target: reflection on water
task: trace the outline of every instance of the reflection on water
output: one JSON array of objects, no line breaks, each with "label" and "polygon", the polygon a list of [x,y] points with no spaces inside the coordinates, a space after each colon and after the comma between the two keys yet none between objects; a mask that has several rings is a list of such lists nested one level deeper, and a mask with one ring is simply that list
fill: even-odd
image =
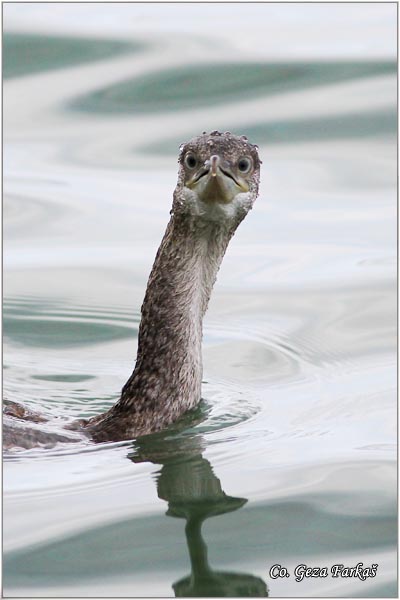
[{"label": "reflection on water", "polygon": [[[54,448],[8,451],[4,465],[4,591],[9,597],[256,596],[396,597],[396,30],[396,5],[284,4],[179,4],[6,4],[4,11],[4,396],[48,420],[37,424],[61,436],[66,421],[101,413],[114,403],[134,364],[141,304],[148,274],[167,221],[175,180],[178,144],[203,130],[222,129],[246,135],[259,146],[263,164],[261,196],[230,244],[205,320],[203,402],[167,432],[128,443],[93,445],[80,439],[74,444],[61,441]],[[281,563],[292,573],[296,564],[353,566],[379,564],[375,579],[270,579],[269,567]]]},{"label": "reflection on water", "polygon": [[[396,543],[396,518],[382,504],[375,465],[368,470],[361,462],[340,467],[335,465],[325,483],[325,492],[306,487],[292,501],[279,498],[247,505],[247,499],[226,494],[209,461],[201,455],[207,442],[201,435],[188,435],[187,429],[182,432],[154,434],[136,441],[127,454],[135,465],[154,463],[158,469],[152,474],[158,497],[168,503],[167,516],[185,520],[185,529],[159,514],[142,514],[135,509],[122,518],[120,514],[112,515],[112,522],[107,524],[108,516],[102,505],[98,507],[99,524],[94,527],[89,523],[78,532],[8,553],[4,565],[8,586],[25,589],[29,586],[33,596],[40,596],[44,582],[48,590],[58,591],[73,581],[81,581],[81,587],[69,587],[71,597],[77,596],[82,588],[95,590],[97,597],[107,596],[110,588],[118,596],[134,595],[144,572],[150,579],[153,573],[167,581],[162,595],[170,596],[166,585],[171,586],[176,597],[266,597],[270,586],[272,595],[276,595],[277,580],[266,581],[270,566],[280,560],[292,570],[300,553],[322,555],[329,564],[336,564],[339,557],[352,556],[354,550],[365,563],[373,556],[385,563],[387,549]],[[117,483],[127,506],[135,505],[139,481],[133,476],[131,463],[126,469],[127,477]],[[349,480],[357,478],[357,488],[347,491],[337,486],[341,468]],[[189,561],[191,574],[177,580],[172,578]],[[210,563],[235,564],[237,569],[223,570],[211,567]],[[92,483],[82,494],[90,492],[94,499],[100,488]],[[382,595],[392,595],[391,585],[381,584],[379,588]],[[113,581],[112,586],[104,589],[98,582],[103,577]],[[257,572],[266,573],[263,578],[245,571],[253,564]],[[201,530],[209,523],[205,543]],[[42,565],[46,565],[46,573],[42,573]],[[30,496],[30,501],[35,502],[35,496]]]},{"label": "reflection on water", "polygon": [[[397,121],[397,110],[380,110],[368,112],[361,114],[351,114],[335,116],[283,121],[275,120],[269,123],[259,123],[255,126],[251,125],[244,127],[249,138],[257,140],[258,144],[264,143],[269,144],[320,141],[327,139],[347,139],[350,131],[353,138],[362,138],[377,135],[387,135],[395,140]],[[169,154],[178,142],[177,137],[149,145],[143,145],[141,149],[146,153]]]},{"label": "reflection on water", "polygon": [[105,112],[130,113],[188,109],[219,104],[274,94],[371,76],[396,73],[396,62],[385,61],[368,63],[328,63],[284,64],[254,64],[250,63],[189,65],[185,67],[153,73],[98,90],[87,97],[75,100],[72,107],[91,112]]},{"label": "reflection on water", "polygon": [[42,35],[36,35],[12,33],[5,32],[3,36],[3,74],[4,78],[16,77],[52,69],[56,69],[109,58],[124,52],[132,52],[139,48],[139,44],[126,43],[110,40],[94,39],[90,40],[85,38]]},{"label": "reflection on water", "polygon": [[132,337],[132,316],[114,315],[97,313],[98,314],[86,314],[77,308],[64,309],[60,307],[52,307],[49,302],[46,306],[24,303],[22,308],[18,299],[15,305],[13,301],[5,302],[5,316],[3,321],[4,335],[15,343],[22,343],[28,346],[50,347],[64,347],[88,345],[101,342]]},{"label": "reflection on water", "polygon": [[[202,444],[201,438],[192,438],[174,439],[168,445],[168,454],[163,443],[163,436],[148,436],[137,442],[135,451],[131,456],[133,461],[144,460],[163,464],[157,479],[157,492],[159,497],[168,502],[168,516],[186,519],[185,533],[191,565],[191,575],[172,584],[176,597],[264,597],[268,595],[265,582],[261,579],[245,573],[219,572],[212,569],[209,564],[207,546],[203,539],[201,529],[203,523],[206,519],[238,510],[246,503],[246,499],[228,496],[223,492],[219,479],[214,475],[210,462],[203,458],[200,451]],[[159,454],[164,451],[164,460]],[[154,449],[156,454],[153,459]]]}]

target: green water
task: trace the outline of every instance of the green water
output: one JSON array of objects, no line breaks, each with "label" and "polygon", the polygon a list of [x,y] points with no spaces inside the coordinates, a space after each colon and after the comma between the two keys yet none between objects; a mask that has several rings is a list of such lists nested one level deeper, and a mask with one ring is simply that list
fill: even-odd
[{"label": "green water", "polygon": [[[8,4],[4,8],[4,396],[48,416],[49,423],[36,426],[60,433],[68,420],[100,413],[115,402],[134,365],[141,305],[150,268],[167,222],[175,184],[179,144],[202,131],[216,129],[243,134],[259,145],[262,164],[260,197],[232,240],[220,271],[205,322],[203,399],[199,407],[166,432],[123,443],[93,445],[88,442],[6,452],[4,460],[3,511],[3,592],[6,597],[243,597],[397,597],[396,398],[396,124],[396,6],[392,4],[164,4]],[[353,567],[378,565],[375,577],[331,577],[331,566]],[[295,568],[300,564],[328,569],[328,575],[295,580]],[[290,576],[274,577],[273,565],[285,568]]]},{"label": "green water", "polygon": [[119,54],[134,50],[136,45],[110,40],[98,39],[90,40],[83,38],[75,37],[14,33],[9,33],[5,31],[3,38],[3,78],[8,78],[21,76],[52,69],[56,69],[109,58]]},{"label": "green water", "polygon": [[396,63],[392,61],[371,63],[360,62],[322,63],[306,63],[294,64],[232,63],[193,65],[148,74],[101,89],[92,94],[77,100],[72,104],[75,108],[92,112],[103,112],[130,113],[188,109],[219,104],[246,99],[250,96],[254,98],[298,89],[302,89],[370,76],[396,73]]}]

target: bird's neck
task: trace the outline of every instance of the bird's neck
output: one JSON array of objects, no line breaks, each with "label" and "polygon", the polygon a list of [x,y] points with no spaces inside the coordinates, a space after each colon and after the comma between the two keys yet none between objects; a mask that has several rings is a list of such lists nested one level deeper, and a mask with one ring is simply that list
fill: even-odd
[{"label": "bird's neck", "polygon": [[123,390],[120,403],[135,406],[135,410],[154,411],[162,421],[163,409],[171,422],[186,410],[195,406],[200,399],[202,371],[201,342],[203,318],[220,265],[233,230],[222,223],[205,222],[184,214],[173,214],[158,251],[149,279],[145,297],[142,307],[142,317],[139,330],[138,351],[135,370]]}]

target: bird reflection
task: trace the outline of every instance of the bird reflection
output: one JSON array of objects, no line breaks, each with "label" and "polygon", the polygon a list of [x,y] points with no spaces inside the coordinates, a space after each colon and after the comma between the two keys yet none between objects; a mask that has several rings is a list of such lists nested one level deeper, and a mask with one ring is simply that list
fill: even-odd
[{"label": "bird reflection", "polygon": [[208,550],[201,531],[202,525],[207,518],[238,510],[248,501],[244,498],[238,498],[226,495],[208,460],[202,457],[202,438],[198,435],[170,435],[163,433],[143,437],[135,443],[134,450],[128,457],[135,462],[149,461],[163,466],[157,476],[157,492],[159,497],[168,503],[167,516],[186,519],[185,532],[191,567],[191,574],[171,584],[176,597],[268,597],[267,584],[260,578],[250,574],[213,570],[208,561]]}]

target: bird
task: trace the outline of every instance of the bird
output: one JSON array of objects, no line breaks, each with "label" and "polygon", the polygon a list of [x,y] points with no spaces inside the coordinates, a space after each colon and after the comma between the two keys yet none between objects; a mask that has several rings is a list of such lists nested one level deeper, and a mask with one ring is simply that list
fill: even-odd
[{"label": "bird", "polygon": [[79,419],[66,426],[66,430],[79,431],[96,443],[127,440],[163,430],[178,420],[183,414],[197,406],[201,400],[203,320],[220,266],[228,245],[237,228],[252,208],[259,193],[260,168],[261,162],[257,146],[249,142],[246,136],[215,130],[195,137],[180,146],[178,161],[178,177],[168,224],[153,264],[141,310],[136,362],[133,372],[123,387],[119,400],[106,412],[87,419]]}]

